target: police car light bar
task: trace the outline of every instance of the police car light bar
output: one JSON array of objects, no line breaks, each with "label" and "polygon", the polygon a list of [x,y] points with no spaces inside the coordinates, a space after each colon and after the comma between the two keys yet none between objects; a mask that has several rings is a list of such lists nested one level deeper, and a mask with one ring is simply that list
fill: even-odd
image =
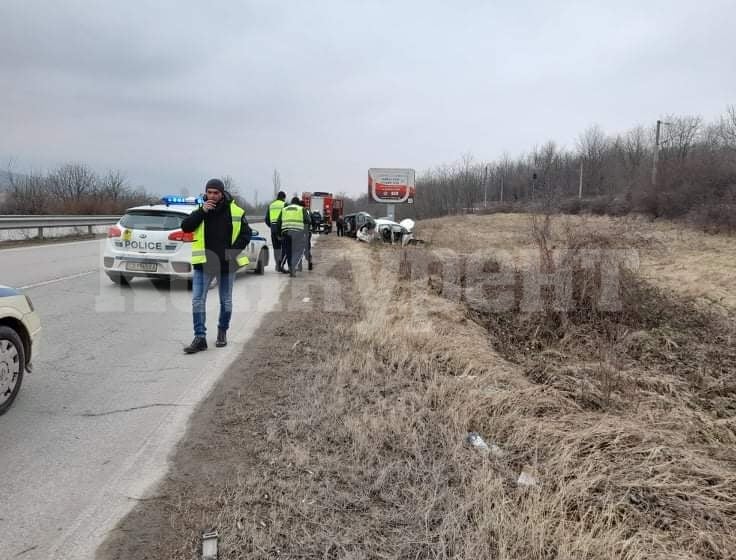
[{"label": "police car light bar", "polygon": [[162,203],[166,205],[189,205],[202,204],[204,200],[200,197],[196,197],[192,196],[187,197],[175,195],[168,195],[161,198]]}]

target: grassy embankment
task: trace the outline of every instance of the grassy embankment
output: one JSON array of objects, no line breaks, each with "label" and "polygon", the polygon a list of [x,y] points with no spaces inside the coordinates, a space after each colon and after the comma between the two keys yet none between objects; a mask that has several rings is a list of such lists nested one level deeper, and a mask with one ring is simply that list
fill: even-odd
[{"label": "grassy embankment", "polygon": [[[224,558],[503,558],[507,559],[600,558],[733,558],[736,550],[736,360],[733,314],[736,291],[727,279],[735,263],[733,241],[636,221],[556,219],[550,224],[523,216],[496,215],[420,223],[419,235],[430,243],[423,247],[402,248],[331,238],[321,243],[317,282],[309,289],[313,306],[299,307],[304,292],[291,293],[293,312],[281,331],[286,355],[299,355],[289,371],[287,392],[259,422],[264,442],[240,465],[233,463],[213,502],[187,495],[171,498],[170,519],[174,532],[190,534],[188,554],[197,546],[196,527],[218,527]],[[246,392],[223,401],[215,430],[231,450],[247,447],[253,403]],[[491,448],[485,452],[467,443],[468,433],[477,431]],[[529,484],[519,483],[523,471]]]}]

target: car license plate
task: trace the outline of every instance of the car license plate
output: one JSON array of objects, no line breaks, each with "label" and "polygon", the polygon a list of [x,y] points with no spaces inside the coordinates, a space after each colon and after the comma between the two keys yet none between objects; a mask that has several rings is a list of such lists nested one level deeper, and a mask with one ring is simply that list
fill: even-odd
[{"label": "car license plate", "polygon": [[156,272],[157,268],[157,263],[130,262],[126,262],[126,270],[133,271]]}]

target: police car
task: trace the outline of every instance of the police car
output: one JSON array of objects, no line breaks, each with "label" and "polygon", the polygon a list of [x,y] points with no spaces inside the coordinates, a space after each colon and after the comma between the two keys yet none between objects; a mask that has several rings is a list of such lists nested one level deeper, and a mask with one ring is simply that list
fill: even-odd
[{"label": "police car", "polygon": [[[193,233],[186,233],[181,230],[181,221],[202,203],[202,199],[195,197],[168,196],[161,199],[161,204],[134,207],[127,210],[118,223],[109,228],[103,259],[104,271],[115,284],[123,284],[135,277],[144,277],[156,279],[183,279],[188,280],[192,278],[191,252]],[[269,254],[266,239],[253,229],[253,235],[249,244],[243,252],[249,259],[250,263],[241,269],[263,274],[269,263]]]},{"label": "police car", "polygon": [[40,320],[34,309],[30,298],[19,291],[9,287],[0,285],[0,416],[7,411],[15,399],[20,389],[24,373],[31,371],[31,360],[34,341],[37,341],[41,330]]}]

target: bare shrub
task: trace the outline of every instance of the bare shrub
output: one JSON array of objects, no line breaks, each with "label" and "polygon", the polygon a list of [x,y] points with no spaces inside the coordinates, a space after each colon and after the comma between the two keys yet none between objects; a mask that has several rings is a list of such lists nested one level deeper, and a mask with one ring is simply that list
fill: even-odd
[{"label": "bare shrub", "polygon": [[46,175],[36,174],[17,176],[9,173],[11,184],[8,197],[4,204],[4,211],[13,214],[119,214],[129,207],[149,202],[154,198],[143,190],[134,190],[128,184],[121,171],[108,171],[104,176],[100,177],[83,164],[76,163],[64,165]]},{"label": "bare shrub", "polygon": [[559,209],[561,213],[568,214],[576,215],[580,213],[583,207],[582,202],[579,198],[574,198],[561,201],[559,205]]},{"label": "bare shrub", "polygon": [[629,197],[625,195],[621,195],[613,198],[609,203],[608,210],[607,214],[613,216],[623,216],[629,214],[632,210],[632,206],[631,201]]},{"label": "bare shrub", "polygon": [[714,202],[710,201],[701,203],[693,208],[688,212],[687,218],[690,223],[709,233],[736,233],[736,185],[729,185],[721,200]]},{"label": "bare shrub", "polygon": [[16,177],[11,174],[11,185],[9,191],[9,197],[5,204],[8,213],[13,214],[26,214],[47,213],[50,209],[53,199],[48,196],[49,192],[46,178],[37,174],[31,174],[20,178]]},{"label": "bare shrub", "polygon": [[600,196],[585,201],[585,206],[588,211],[595,215],[605,215],[608,211],[611,201],[610,197],[606,196]]}]

